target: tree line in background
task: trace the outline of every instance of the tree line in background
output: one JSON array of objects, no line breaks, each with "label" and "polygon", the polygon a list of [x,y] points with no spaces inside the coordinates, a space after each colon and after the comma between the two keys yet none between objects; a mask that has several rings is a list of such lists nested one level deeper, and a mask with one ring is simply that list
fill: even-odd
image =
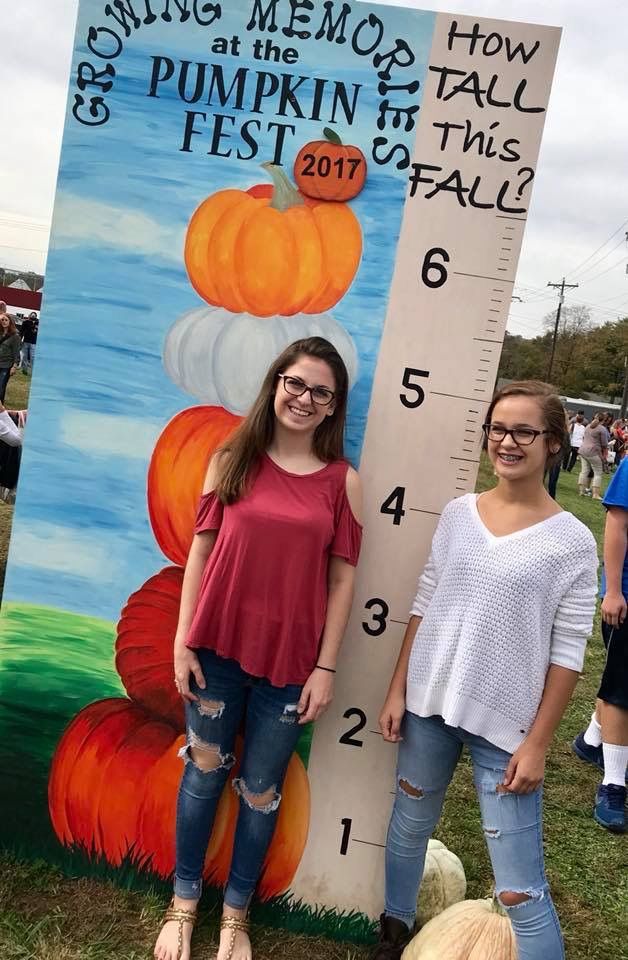
[{"label": "tree line in background", "polygon": [[[625,374],[625,359],[628,355],[628,316],[600,326],[594,326],[589,308],[577,305],[562,309],[551,376],[551,380],[560,394],[578,398],[592,393],[612,403],[621,401]],[[545,333],[531,339],[506,332],[498,376],[509,380],[530,379],[547,380],[556,313],[550,313],[544,319]]]}]

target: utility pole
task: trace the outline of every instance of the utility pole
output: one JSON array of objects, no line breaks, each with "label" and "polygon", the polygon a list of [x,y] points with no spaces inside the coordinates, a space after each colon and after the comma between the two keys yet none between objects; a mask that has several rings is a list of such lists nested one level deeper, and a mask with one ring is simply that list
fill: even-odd
[{"label": "utility pole", "polygon": [[628,357],[624,356],[624,361],[625,374],[624,381],[624,387],[622,400],[620,414],[620,418],[622,419],[626,416],[626,412],[628,405]]},{"label": "utility pole", "polygon": [[551,382],[551,377],[554,358],[560,319],[561,311],[564,300],[564,292],[566,288],[577,288],[580,284],[566,284],[564,276],[561,283],[548,283],[547,286],[560,289],[559,300],[556,316],[550,356],[546,377],[547,383]]}]

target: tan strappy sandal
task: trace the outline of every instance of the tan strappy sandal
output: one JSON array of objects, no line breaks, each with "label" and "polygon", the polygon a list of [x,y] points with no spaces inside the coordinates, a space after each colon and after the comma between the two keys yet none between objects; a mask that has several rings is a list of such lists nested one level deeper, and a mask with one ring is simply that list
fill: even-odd
[{"label": "tan strappy sandal", "polygon": [[229,929],[231,932],[231,937],[226,960],[232,960],[233,952],[235,944],[236,934],[238,930],[249,933],[250,925],[248,920],[241,920],[235,917],[223,917],[220,922],[220,930]]},{"label": "tan strappy sandal", "polygon": [[176,908],[172,900],[165,913],[162,923],[162,929],[167,922],[174,921],[178,923],[178,931],[177,960],[181,959],[183,948],[183,924],[187,922],[194,926],[197,920],[197,912]]}]

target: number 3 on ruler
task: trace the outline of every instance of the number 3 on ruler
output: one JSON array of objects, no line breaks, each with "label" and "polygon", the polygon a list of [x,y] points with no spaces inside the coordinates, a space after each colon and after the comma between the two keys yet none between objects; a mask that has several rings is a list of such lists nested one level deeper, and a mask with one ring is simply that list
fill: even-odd
[{"label": "number 3 on ruler", "polygon": [[389,614],[389,606],[385,601],[379,598],[372,598],[366,602],[365,607],[368,611],[377,606],[381,608],[380,612],[372,614],[372,618],[375,624],[375,626],[363,620],[362,624],[364,631],[371,636],[380,636],[386,630],[387,624],[387,618]]}]

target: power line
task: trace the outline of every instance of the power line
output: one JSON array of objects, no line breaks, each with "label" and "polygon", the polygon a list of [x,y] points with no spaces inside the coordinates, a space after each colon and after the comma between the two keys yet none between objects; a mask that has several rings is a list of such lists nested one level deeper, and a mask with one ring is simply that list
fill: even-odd
[{"label": "power line", "polygon": [[619,226],[597,249],[574,268],[565,275],[570,276],[578,271],[604,247],[611,240],[628,224],[628,219],[626,219]]},{"label": "power line", "polygon": [[13,244],[6,244],[0,243],[0,247],[2,247],[11,250],[19,250],[29,252],[35,252],[44,255],[46,254],[46,250],[42,250],[41,248],[33,248],[23,247]]},{"label": "power line", "polygon": [[612,247],[609,251],[593,262],[583,270],[578,272],[575,277],[572,275],[572,279],[579,279],[590,270],[593,269],[601,263],[621,246],[625,243],[625,238],[621,238],[616,245]]},{"label": "power line", "polygon": [[622,256],[621,258],[604,270],[597,274],[593,277],[582,281],[582,284],[585,285],[592,282],[612,270],[620,264],[624,264],[626,261],[626,257]]}]

